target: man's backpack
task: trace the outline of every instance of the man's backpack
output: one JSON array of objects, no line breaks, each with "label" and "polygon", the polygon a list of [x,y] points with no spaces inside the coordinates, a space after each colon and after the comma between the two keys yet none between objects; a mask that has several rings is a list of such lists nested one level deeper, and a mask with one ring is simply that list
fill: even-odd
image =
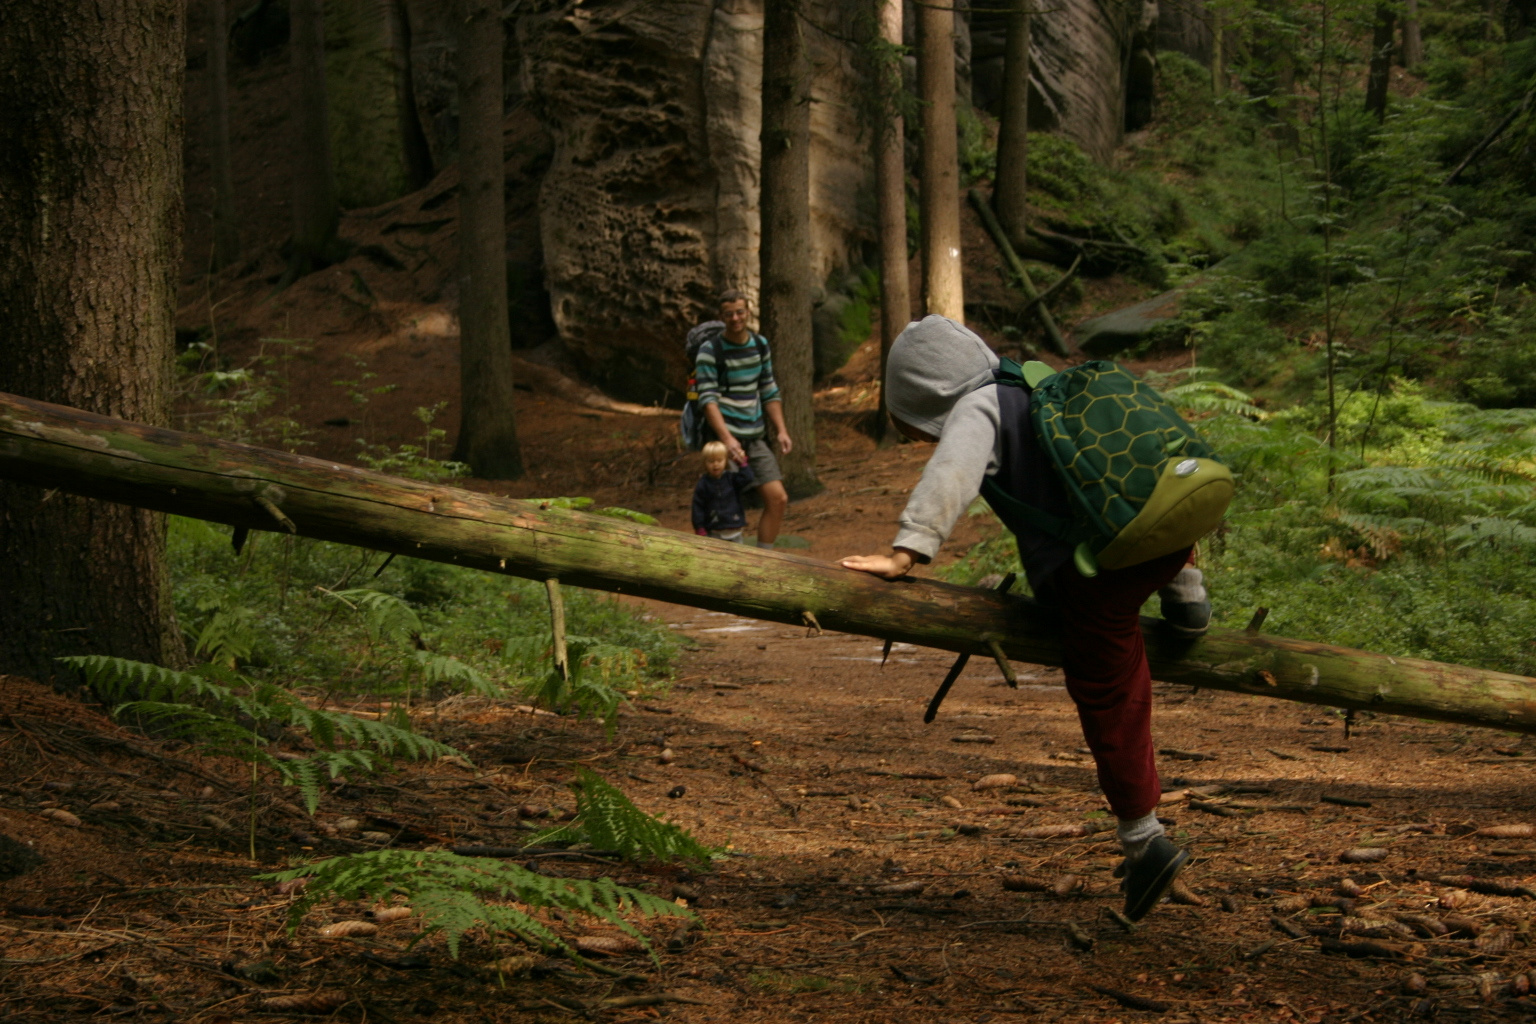
[{"label": "man's backpack", "polygon": [[1232,474],[1200,436],[1158,392],[1111,361],[1091,361],[1056,373],[1044,363],[1003,360],[995,375],[997,385],[1026,388],[1031,394],[1030,415],[1037,442],[1064,485],[1074,514],[1064,519],[1046,513],[1007,494],[989,478],[982,489],[987,500],[1074,547],[1074,563],[1083,575],[1135,565],[1191,545],[1219,526],[1235,489]]},{"label": "man's backpack", "polygon": [[[728,393],[725,377],[724,350],[725,323],[712,319],[690,329],[686,337],[685,354],[690,369],[679,426],[683,444],[687,450],[698,451],[713,437],[702,407],[698,402],[696,367],[698,354],[705,344],[711,344],[721,392]],[[760,357],[766,356],[766,341],[754,331],[750,336],[758,348]]]}]

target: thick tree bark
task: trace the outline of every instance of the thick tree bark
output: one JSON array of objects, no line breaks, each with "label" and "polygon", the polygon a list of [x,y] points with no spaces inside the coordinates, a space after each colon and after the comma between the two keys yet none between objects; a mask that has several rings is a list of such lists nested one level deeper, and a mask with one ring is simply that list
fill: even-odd
[{"label": "thick tree bark", "polygon": [[1395,36],[1395,12],[1389,7],[1382,5],[1377,8],[1368,73],[1365,104],[1366,111],[1375,115],[1378,120],[1384,120],[1388,100]]},{"label": "thick tree bark", "polygon": [[460,176],[459,220],[460,278],[461,417],[454,458],[469,465],[477,477],[515,480],[524,470],[515,425],[512,359],[505,260],[505,226],[503,120],[503,32],[500,0],[462,0],[459,47]]},{"label": "thick tree bark", "polygon": [[964,322],[964,300],[961,253],[960,206],[956,109],[954,37],[954,10],[937,4],[919,5],[920,44],[918,65],[920,94],[923,101],[920,182],[920,204],[925,311]]},{"label": "thick tree bark", "polygon": [[1026,230],[1027,140],[1028,124],[1030,29],[1030,0],[1015,0],[1016,5],[1007,16],[1005,44],[1003,105],[998,138],[997,163],[992,200],[997,217],[1007,238],[1016,246],[1022,246],[1027,240]]},{"label": "thick tree bark", "polygon": [[774,371],[782,393],[784,417],[795,447],[781,459],[786,487],[792,497],[806,497],[823,489],[815,474],[815,432],[813,402],[812,296],[809,192],[810,80],[798,0],[765,0],[761,140],[761,328],[772,346]]},{"label": "thick tree bark", "polygon": [[322,0],[290,0],[290,49],[292,66],[294,138],[294,178],[292,183],[293,229],[286,282],[333,263],[340,255],[338,198],[330,144],[325,76],[325,57]]},{"label": "thick tree bark", "polygon": [[[280,531],[501,573],[631,594],[794,625],[807,625],[985,656],[995,640],[1010,659],[1059,666],[1062,654],[1055,621],[1028,599],[925,580],[886,581],[811,558],[755,549],[671,530],[370,472],[325,461],[115,420],[0,393],[0,477],[257,530]],[[1536,679],[1236,631],[1216,630],[1197,641],[1177,639],[1150,620],[1145,627],[1154,676],[1163,681],[1281,699],[1437,719],[1536,734]]]},{"label": "thick tree bark", "polygon": [[213,191],[213,263],[216,270],[239,259],[240,249],[237,213],[235,208],[230,135],[228,80],[228,26],[226,0],[206,0],[209,13],[207,70],[210,90],[211,176]]},{"label": "thick tree bark", "polygon": [[[167,419],[181,231],[182,78],[185,58],[185,5],[178,0],[9,0],[0,39],[0,110],[5,110],[8,138],[0,148],[0,311],[7,337],[0,345],[0,387],[41,399],[155,424]],[[59,656],[100,653],[175,665],[183,656],[163,562],[165,531],[163,516],[16,483],[0,483],[0,672],[50,679]]]},{"label": "thick tree bark", "polygon": [[1401,59],[1403,66],[1411,71],[1419,67],[1423,61],[1423,46],[1421,28],[1418,13],[1418,0],[1406,0],[1401,29]]},{"label": "thick tree bark", "polygon": [[414,75],[411,56],[412,36],[409,13],[404,0],[384,0],[386,17],[388,21],[397,84],[399,128],[403,143],[408,189],[413,191],[427,185],[435,174],[430,150],[421,121],[415,95]]},{"label": "thick tree bark", "polygon": [[[880,402],[873,432],[882,442],[893,432],[888,419],[884,387],[885,373],[892,342],[911,319],[911,309],[906,208],[905,127],[898,100],[903,85],[900,67],[893,56],[888,64],[878,68],[886,102],[881,105],[882,120],[876,131],[876,164],[881,280],[881,379]],[[877,0],[880,40],[893,52],[903,44],[903,0]]]}]

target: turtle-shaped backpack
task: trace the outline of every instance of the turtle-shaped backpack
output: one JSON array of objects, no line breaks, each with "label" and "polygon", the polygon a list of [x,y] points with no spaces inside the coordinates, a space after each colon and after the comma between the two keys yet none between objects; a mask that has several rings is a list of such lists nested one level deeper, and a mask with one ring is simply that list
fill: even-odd
[{"label": "turtle-shaped backpack", "polygon": [[1027,388],[1031,393],[1030,415],[1037,440],[1065,486],[1074,513],[1068,520],[1051,516],[1010,496],[989,479],[982,492],[991,505],[1006,505],[1014,514],[1074,546],[1074,564],[1083,575],[1135,565],[1194,544],[1220,524],[1234,492],[1234,478],[1203,439],[1158,392],[1112,361],[1091,361],[1058,372],[1041,362],[1018,363],[1005,357],[995,375],[998,385]]}]

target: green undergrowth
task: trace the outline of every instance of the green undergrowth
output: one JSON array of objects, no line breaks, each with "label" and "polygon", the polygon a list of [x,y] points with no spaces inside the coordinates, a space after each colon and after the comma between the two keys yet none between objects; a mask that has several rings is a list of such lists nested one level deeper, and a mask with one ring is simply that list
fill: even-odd
[{"label": "green undergrowth", "polygon": [[172,518],[168,550],[179,624],[195,641],[211,629],[233,630],[245,637],[241,670],[259,679],[298,688],[325,699],[417,700],[465,690],[491,696],[515,697],[538,693],[546,705],[610,714],[623,692],[662,684],[679,646],[669,631],[605,595],[575,587],[562,587],[573,667],[572,681],[551,687],[551,625],[546,590],[542,583],[285,535],[252,532],[237,555],[228,528],[196,520]]}]

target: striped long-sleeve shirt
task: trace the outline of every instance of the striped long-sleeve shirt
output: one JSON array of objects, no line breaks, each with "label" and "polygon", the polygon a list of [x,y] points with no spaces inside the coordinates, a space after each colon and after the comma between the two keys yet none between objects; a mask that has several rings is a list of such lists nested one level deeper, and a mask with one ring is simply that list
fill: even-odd
[{"label": "striped long-sleeve shirt", "polygon": [[736,439],[746,441],[762,438],[766,432],[762,403],[780,399],[780,392],[775,380],[766,341],[754,333],[745,345],[735,345],[722,338],[719,345],[725,365],[724,380],[715,359],[716,343],[706,343],[699,348],[696,359],[695,379],[699,405],[718,404],[727,427]]}]

